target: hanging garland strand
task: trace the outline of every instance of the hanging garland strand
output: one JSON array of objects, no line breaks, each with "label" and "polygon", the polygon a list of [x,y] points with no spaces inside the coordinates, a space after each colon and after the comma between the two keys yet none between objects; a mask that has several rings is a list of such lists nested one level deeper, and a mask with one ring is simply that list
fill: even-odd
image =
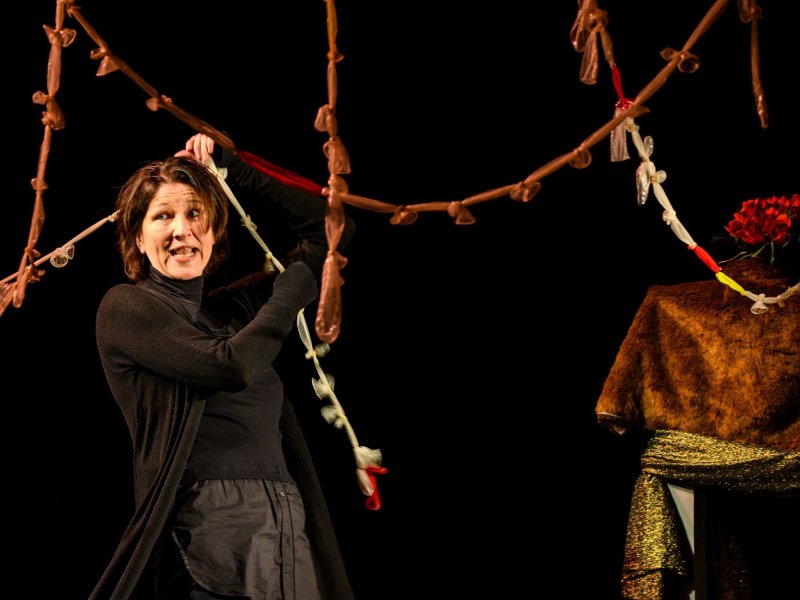
[{"label": "hanging garland strand", "polygon": [[[329,400],[330,404],[323,406],[321,413],[327,422],[345,431],[348,436],[355,459],[357,482],[362,493],[367,496],[365,504],[368,509],[377,510],[381,508],[381,500],[375,475],[388,473],[388,469],[381,466],[382,455],[381,451],[360,445],[353,428],[341,404],[333,391],[334,381],[332,376],[324,372],[318,358],[325,356],[331,347],[326,343],[315,346],[311,340],[305,316],[305,310],[300,308],[296,320],[299,337],[306,348],[305,358],[312,360],[320,379],[311,379],[317,398]],[[285,269],[258,233],[255,226],[226,182],[227,170],[223,168],[217,168],[212,158],[209,157],[207,165],[216,176],[231,203],[239,214],[243,224],[265,253],[268,271],[272,266],[282,273]]]},{"label": "hanging garland strand", "polygon": [[[328,196],[330,215],[338,214],[340,202],[374,212],[391,213],[390,224],[412,224],[421,212],[445,211],[459,224],[472,224],[476,220],[468,208],[474,205],[507,196],[517,201],[528,202],[540,191],[542,179],[566,165],[585,169],[591,162],[590,148],[603,139],[619,131],[628,117],[632,119],[650,111],[642,104],[659,90],[676,70],[689,74],[699,69],[699,59],[689,51],[727,6],[728,0],[716,0],[680,50],[666,48],[660,55],[669,62],[631,101],[623,97],[618,71],[614,62],[610,37],[605,28],[608,16],[591,0],[582,0],[571,36],[577,48],[585,50],[586,42],[599,35],[614,76],[619,85],[620,101],[612,119],[585,139],[577,148],[550,161],[519,182],[479,193],[460,200],[398,205],[350,194],[339,173],[333,179],[334,186],[321,187],[298,176],[288,176],[286,171],[276,174],[267,161],[257,160],[258,167],[295,186],[301,181]],[[44,220],[42,194],[45,189],[44,170],[50,145],[51,132],[64,127],[63,115],[55,99],[59,81],[61,48],[70,45],[75,37],[75,31],[62,28],[64,12],[76,19],[98,46],[91,54],[91,58],[102,61],[96,75],[101,76],[116,71],[122,71],[150,96],[145,104],[152,111],[165,109],[196,131],[204,133],[233,152],[240,152],[227,135],[175,105],[169,97],[161,94],[110,51],[109,47],[85,19],[73,0],[57,0],[56,28],[45,27],[51,46],[51,56],[48,62],[48,93],[34,93],[34,101],[48,107],[43,119],[45,130],[37,176],[34,182],[36,197],[28,242],[14,282],[4,284],[0,294],[0,316],[9,304],[19,308],[24,298],[27,282],[37,281],[43,272],[32,268],[39,252],[35,248]],[[758,46],[757,23],[763,13],[754,0],[738,0],[740,20],[751,25],[751,65],[759,115],[766,128],[766,107],[758,69]],[[335,107],[336,78],[335,65],[342,58],[336,47],[337,22],[333,2],[328,0],[329,68],[329,107]],[[333,309],[317,321],[323,324],[323,334],[330,342],[338,335],[337,306],[333,304]],[[595,49],[580,67],[584,78],[595,70],[591,63],[597,59],[596,42],[589,42]],[[340,144],[335,151],[325,153],[341,169],[347,154]],[[325,130],[329,132],[328,146],[338,144],[334,120],[325,123]],[[343,265],[341,256],[334,263],[340,269]],[[253,154],[242,157],[253,161]]]},{"label": "hanging garland strand", "polygon": [[641,162],[636,172],[637,203],[641,206],[645,204],[651,190],[664,210],[662,218],[676,236],[680,240],[715,274],[717,280],[754,302],[750,309],[753,314],[762,314],[767,312],[769,303],[782,306],[785,301],[800,290],[800,283],[795,284],[776,297],[768,297],[762,293],[757,294],[747,290],[723,272],[721,268],[708,252],[695,242],[678,218],[662,185],[667,176],[665,171],[657,170],[650,158],[654,148],[654,140],[649,136],[642,138],[639,132],[639,128],[632,119],[628,119],[625,124],[626,130],[630,133],[639,155]]}]

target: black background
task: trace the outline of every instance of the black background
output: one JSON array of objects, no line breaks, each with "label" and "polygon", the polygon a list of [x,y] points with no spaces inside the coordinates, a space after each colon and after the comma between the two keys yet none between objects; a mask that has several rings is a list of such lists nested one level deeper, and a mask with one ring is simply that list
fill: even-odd
[{"label": "black background", "polygon": [[[423,213],[413,226],[390,226],[387,215],[347,207],[359,230],[345,254],[342,333],[323,362],[362,445],[381,449],[389,472],[379,480],[384,506],[368,512],[357,489],[348,439],[321,419],[309,379],[316,374],[295,340],[284,355],[356,592],[362,600],[425,598],[617,598],[630,496],[641,440],[636,434],[620,438],[598,427],[593,408],[613,359],[647,287],[713,277],[664,224],[655,198],[636,206],[634,160],[610,164],[607,141],[600,143],[587,169],[565,168],[544,179],[542,192],[525,205],[507,197],[473,207],[477,224],[457,227],[446,213]],[[578,80],[581,57],[569,43],[576,2],[408,2],[339,2],[338,129],[351,158],[350,192],[395,204],[457,199],[522,180],[539,167],[574,147],[611,118],[616,97],[607,64],[602,59],[596,86]],[[77,243],[74,260],[61,271],[46,264],[43,281],[30,285],[22,307],[9,307],[0,319],[3,361],[7,481],[11,579],[37,590],[33,597],[85,598],[98,578],[131,512],[127,431],[105,384],[94,344],[94,312],[104,290],[123,279],[109,224]],[[323,135],[312,126],[318,108],[326,103],[326,5],[323,1],[201,3],[171,0],[114,3],[85,1],[81,12],[118,57],[177,105],[230,135],[239,147],[322,184],[327,178]],[[654,163],[669,174],[664,187],[683,225],[706,249],[744,199],[798,192],[796,3],[766,1],[759,27],[762,74],[770,119],[767,130],[760,127],[751,86],[748,25],[741,24],[733,2],[694,48],[702,67],[692,75],[677,73],[645,104],[651,111],[637,120],[641,133],[655,138]],[[120,72],[97,78],[94,45],[76,20],[65,19],[79,36],[64,52],[59,100],[67,127],[53,134],[44,198],[46,217],[37,250],[49,252],[112,212],[116,189],[140,163],[172,153],[194,132],[170,114],[145,108],[146,95]],[[5,194],[0,278],[15,273],[26,243],[34,199],[32,188],[44,131],[32,93],[45,90],[49,47],[42,25],[55,25],[55,2],[39,0],[16,6],[4,42]],[[712,3],[685,0],[668,2],[603,2],[626,94],[632,97],[662,69],[661,49],[683,45]],[[773,536],[755,541],[768,580],[798,558],[772,546],[792,526],[783,511],[751,510],[752,531]],[[257,268],[264,258],[251,237],[235,232],[233,272]]]}]

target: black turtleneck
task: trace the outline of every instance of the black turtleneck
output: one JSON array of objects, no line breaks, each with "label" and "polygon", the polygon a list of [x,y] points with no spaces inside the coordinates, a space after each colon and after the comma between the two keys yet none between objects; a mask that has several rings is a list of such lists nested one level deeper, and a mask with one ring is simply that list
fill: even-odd
[{"label": "black turtleneck", "polygon": [[[282,453],[279,423],[283,398],[283,386],[274,368],[270,367],[260,372],[246,388],[238,391],[217,391],[206,397],[205,407],[182,481],[186,484],[205,479],[248,478],[261,478],[293,482]],[[220,318],[203,305],[203,288],[204,280],[202,276],[187,280],[172,279],[151,268],[145,286],[170,297],[201,330],[221,338],[231,337],[237,329],[226,317]]]}]

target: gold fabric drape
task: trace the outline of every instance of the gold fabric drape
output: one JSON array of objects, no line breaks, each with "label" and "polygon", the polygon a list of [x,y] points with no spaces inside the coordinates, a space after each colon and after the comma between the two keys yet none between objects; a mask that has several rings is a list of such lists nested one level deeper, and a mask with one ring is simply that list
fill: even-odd
[{"label": "gold fabric drape", "polygon": [[684,485],[713,487],[729,491],[765,494],[800,494],[800,453],[780,451],[768,448],[748,445],[681,431],[657,430],[649,441],[641,457],[642,471],[634,486],[628,525],[622,581],[622,597],[635,600],[659,600],[665,597],[670,576],[682,577],[688,575],[688,559],[684,556],[679,520],[667,486],[670,481]]}]

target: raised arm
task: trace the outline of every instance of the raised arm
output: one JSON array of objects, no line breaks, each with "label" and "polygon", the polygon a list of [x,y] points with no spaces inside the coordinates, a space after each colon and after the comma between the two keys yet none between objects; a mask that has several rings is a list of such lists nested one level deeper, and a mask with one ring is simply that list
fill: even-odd
[{"label": "raised arm", "polygon": [[[297,236],[299,244],[287,255],[287,262],[301,260],[309,265],[318,279],[327,253],[327,241],[325,233],[325,219],[327,204],[323,198],[291,186],[276,179],[245,162],[230,150],[216,146],[213,140],[204,134],[197,134],[188,139],[184,149],[176,153],[177,156],[189,156],[205,162],[212,156],[216,165],[227,169],[229,178],[238,190],[268,203],[278,218],[282,218]],[[351,239],[355,229],[355,222],[347,216],[344,230],[341,236],[338,250],[342,250]]]}]

